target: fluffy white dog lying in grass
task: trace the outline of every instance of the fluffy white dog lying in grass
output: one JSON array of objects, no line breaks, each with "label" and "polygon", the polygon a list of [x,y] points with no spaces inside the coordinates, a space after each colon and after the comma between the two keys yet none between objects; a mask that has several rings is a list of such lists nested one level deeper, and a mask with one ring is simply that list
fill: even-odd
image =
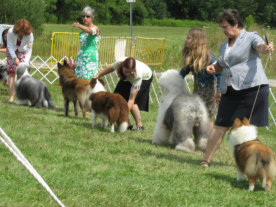
[{"label": "fluffy white dog lying in grass", "polygon": [[189,152],[196,150],[204,151],[205,150],[210,130],[209,125],[209,117],[205,105],[199,96],[192,94],[187,94],[185,91],[185,82],[177,70],[170,69],[163,73],[158,81],[162,91],[162,96],[158,111],[157,122],[155,126],[152,142],[154,144],[171,144],[176,145],[174,149]]}]

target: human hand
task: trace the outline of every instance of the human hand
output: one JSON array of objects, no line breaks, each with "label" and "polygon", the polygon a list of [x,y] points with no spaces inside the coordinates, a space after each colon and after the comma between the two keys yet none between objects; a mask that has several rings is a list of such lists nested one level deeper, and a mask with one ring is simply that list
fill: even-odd
[{"label": "human hand", "polygon": [[206,67],[206,70],[208,74],[215,74],[216,70],[215,71],[215,66],[214,65],[210,65]]},{"label": "human hand", "polygon": [[270,44],[266,45],[265,52],[268,53],[273,53],[274,49],[274,47],[273,43],[268,43]]},{"label": "human hand", "polygon": [[80,23],[79,22],[75,22],[74,24],[73,22],[73,27],[80,28]]},{"label": "human hand", "polygon": [[222,93],[218,92],[215,94],[215,98],[216,104],[219,104],[221,98],[221,94]]},{"label": "human hand", "polygon": [[93,76],[93,78],[98,79],[99,77],[99,73],[97,73],[97,74]]}]

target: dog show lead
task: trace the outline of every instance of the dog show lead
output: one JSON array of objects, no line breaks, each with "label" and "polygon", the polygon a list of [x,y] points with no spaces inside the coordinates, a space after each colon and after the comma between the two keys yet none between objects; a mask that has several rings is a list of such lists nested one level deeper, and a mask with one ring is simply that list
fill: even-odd
[{"label": "dog show lead", "polygon": [[[228,130],[233,125],[235,118],[251,118],[251,123],[257,127],[268,126],[268,110],[269,88],[269,83],[264,70],[260,56],[260,53],[269,53],[274,51],[273,44],[266,44],[264,40],[255,32],[249,32],[243,29],[242,21],[237,10],[233,9],[228,9],[220,13],[217,20],[223,32],[226,36],[229,39],[221,44],[220,49],[220,54],[218,62],[207,67],[206,69],[209,74],[220,73],[222,74],[221,81],[221,89],[223,94],[221,98],[214,128],[212,129],[208,140],[204,158],[201,162],[200,165],[207,168],[213,155],[222,142],[224,136]],[[254,112],[250,112],[254,106]],[[257,93],[258,95],[256,102],[255,100]]]},{"label": "dog show lead", "polygon": [[132,57],[122,57],[124,58],[119,58],[116,62],[108,66],[98,73],[94,78],[99,78],[114,71],[116,71],[120,79],[115,88],[114,93],[118,93],[123,96],[128,103],[128,108],[132,115],[136,123],[136,126],[129,125],[128,129],[131,130],[139,131],[144,129],[141,118],[140,111],[149,111],[149,96],[150,86],[153,78],[152,71],[146,64],[138,60],[136,60]]}]

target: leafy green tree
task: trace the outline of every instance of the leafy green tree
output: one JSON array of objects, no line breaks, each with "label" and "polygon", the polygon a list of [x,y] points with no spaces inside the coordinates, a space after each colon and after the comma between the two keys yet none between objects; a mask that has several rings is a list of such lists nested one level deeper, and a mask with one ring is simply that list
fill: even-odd
[{"label": "leafy green tree", "polygon": [[145,8],[147,9],[147,16],[145,17],[149,18],[160,19],[166,18],[168,17],[167,6],[166,1],[164,0],[142,0],[143,3]]},{"label": "leafy green tree", "polygon": [[0,3],[0,14],[1,12],[0,19],[1,23],[9,24],[13,24],[19,19],[24,18],[28,20],[30,22],[34,29],[41,29],[41,24],[45,21],[44,18],[45,2],[42,0],[1,0]]},{"label": "leafy green tree", "polygon": [[46,22],[51,23],[57,23],[58,18],[57,15],[57,0],[46,0],[45,3],[46,3],[45,14],[45,18]]}]

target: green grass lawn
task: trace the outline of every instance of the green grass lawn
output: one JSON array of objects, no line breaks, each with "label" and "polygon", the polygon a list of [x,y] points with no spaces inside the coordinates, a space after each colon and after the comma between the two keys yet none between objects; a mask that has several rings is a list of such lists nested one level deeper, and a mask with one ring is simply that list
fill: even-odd
[{"label": "green grass lawn", "polygon": [[[261,187],[259,182],[254,193],[248,191],[248,181],[237,182],[234,161],[229,145],[226,138],[213,158],[210,169],[200,168],[199,163],[203,156],[201,152],[188,153],[176,151],[171,146],[156,146],[151,144],[152,135],[157,115],[157,105],[151,104],[149,113],[141,112],[145,128],[143,132],[110,133],[108,129],[92,129],[90,115],[85,118],[74,117],[71,103],[69,117],[64,117],[61,89],[57,84],[49,85],[56,108],[52,110],[41,108],[34,108],[7,103],[8,97],[7,89],[0,85],[0,126],[13,140],[22,152],[66,206],[86,207],[91,206],[135,206],[139,207],[144,206],[231,206],[276,206],[276,181],[272,187],[272,191],[267,193]],[[16,207],[45,206],[57,206],[47,193],[1,143],[0,148],[0,181],[1,185],[0,198],[0,206]],[[276,151],[276,132],[275,127],[271,130],[259,129],[259,139]]]},{"label": "green grass lawn", "polygon": [[[7,89],[0,83],[0,127],[7,133],[30,162],[66,206],[87,207],[93,206],[116,207],[169,206],[173,207],[192,206],[241,206],[276,206],[276,181],[272,186],[272,192],[264,192],[259,182],[254,192],[248,192],[248,181],[237,182],[234,161],[229,145],[226,138],[214,156],[210,168],[206,169],[199,166],[200,161],[204,155],[200,152],[188,153],[176,151],[171,146],[156,146],[151,144],[152,135],[157,115],[157,104],[150,104],[150,113],[141,112],[145,130],[141,132],[110,133],[108,129],[97,128],[92,130],[90,114],[84,119],[74,116],[72,104],[70,106],[69,118],[64,116],[61,89],[56,81],[53,85],[48,85],[56,108],[52,110],[41,108],[33,108],[7,103],[8,97]],[[13,156],[4,145],[0,143],[0,206],[15,207],[32,207],[56,206],[56,204],[42,187]],[[189,28],[133,26],[133,36],[166,38],[167,42],[164,64],[160,71],[169,68],[179,68],[181,48]],[[49,48],[51,33],[55,31],[73,31],[71,25],[45,25],[44,34],[35,39],[33,55],[46,55],[50,52]],[[218,56],[218,47],[225,38],[219,28],[207,28],[208,42],[212,51]],[[102,36],[129,36],[129,26],[113,26],[99,25]],[[268,131],[264,128],[259,128],[259,139],[276,151],[276,132],[275,127]],[[276,77],[274,68],[276,57],[274,53],[267,70],[270,77]],[[275,38],[275,31],[266,31],[270,36]],[[255,28],[262,33],[261,28]],[[275,115],[275,106],[272,111]],[[276,95],[276,89],[272,90]],[[266,61],[266,56],[262,59]]]}]

